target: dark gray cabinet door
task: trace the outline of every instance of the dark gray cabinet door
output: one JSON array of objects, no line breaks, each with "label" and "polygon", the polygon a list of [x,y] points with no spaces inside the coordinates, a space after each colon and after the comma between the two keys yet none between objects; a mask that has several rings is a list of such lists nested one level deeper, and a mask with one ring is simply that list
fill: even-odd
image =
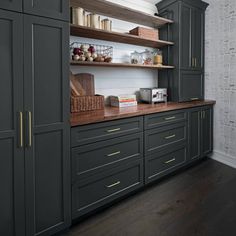
[{"label": "dark gray cabinet door", "polygon": [[69,120],[69,90],[68,67],[68,41],[69,29],[67,23],[33,16],[25,16],[24,21],[24,69],[25,73],[24,78],[24,99],[26,122],[26,151],[25,149],[26,203],[27,235],[51,235],[58,231],[67,227],[70,223],[70,181]]},{"label": "dark gray cabinet door", "polygon": [[202,72],[194,71],[181,71],[180,74],[180,101],[190,101],[202,99],[204,98],[204,77]]},{"label": "dark gray cabinet door", "polygon": [[201,157],[201,108],[194,108],[196,109],[191,109],[189,112],[189,143],[188,150],[189,154],[188,157],[189,160],[193,160],[197,159]]},{"label": "dark gray cabinet door", "polygon": [[69,21],[69,0],[23,0],[23,11],[30,14],[47,17],[50,18],[62,20]]},{"label": "dark gray cabinet door", "polygon": [[22,0],[1,0],[0,3],[0,8],[8,10],[12,10],[21,12],[22,10]]},{"label": "dark gray cabinet door", "polygon": [[206,107],[202,109],[202,138],[201,136],[202,144],[202,155],[203,157],[212,152],[213,148],[213,108],[211,107]]},{"label": "dark gray cabinet door", "polygon": [[0,184],[1,188],[0,199],[0,235],[11,236],[20,236],[25,235],[24,208],[24,158],[23,143],[20,142],[23,138],[20,131],[21,124],[20,114],[23,110],[23,64],[22,60],[23,56],[22,47],[23,49],[22,32],[23,27],[21,14],[0,10],[0,30],[1,34],[0,41],[0,69],[1,73],[0,86],[0,106],[1,110],[0,119]]},{"label": "dark gray cabinet door", "polygon": [[180,67],[183,69],[191,69],[192,67],[192,9],[189,5],[182,3],[181,11],[180,18],[181,16],[181,20],[180,24],[181,24],[180,30],[181,34],[180,47]]},{"label": "dark gray cabinet door", "polygon": [[192,42],[192,56],[194,60],[194,65],[195,69],[202,70],[203,70],[204,61],[203,57],[204,53],[204,13],[202,10],[198,10],[197,8],[195,9],[194,9],[192,17],[192,30],[193,28],[192,35],[193,35]]}]

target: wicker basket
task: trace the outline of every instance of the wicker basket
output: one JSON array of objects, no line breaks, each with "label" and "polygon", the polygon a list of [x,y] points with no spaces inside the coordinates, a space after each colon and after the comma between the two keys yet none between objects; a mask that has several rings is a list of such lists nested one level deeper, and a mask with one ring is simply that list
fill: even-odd
[{"label": "wicker basket", "polygon": [[83,111],[90,111],[95,110],[104,109],[104,96],[99,95],[91,96],[72,96],[71,94],[71,112],[74,113],[75,113]]},{"label": "wicker basket", "polygon": [[137,27],[129,31],[130,34],[138,36],[142,38],[148,39],[150,40],[157,41],[159,38],[159,33],[158,29],[150,29],[142,27]]}]

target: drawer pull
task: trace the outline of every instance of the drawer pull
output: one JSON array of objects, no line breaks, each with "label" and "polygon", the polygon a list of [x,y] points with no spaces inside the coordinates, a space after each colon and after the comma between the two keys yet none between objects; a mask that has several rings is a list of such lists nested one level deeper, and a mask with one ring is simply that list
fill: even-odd
[{"label": "drawer pull", "polygon": [[177,136],[175,134],[170,136],[165,137],[165,139],[171,139]]},{"label": "drawer pull", "polygon": [[118,181],[110,185],[105,186],[108,188],[111,188],[116,186],[120,184],[122,182]]},{"label": "drawer pull", "polygon": [[165,162],[165,164],[168,164],[173,162],[177,159],[176,158],[172,158],[174,159],[171,159]]},{"label": "drawer pull", "polygon": [[192,101],[197,100],[199,100],[199,98],[195,97],[197,98],[191,98]]},{"label": "drawer pull", "polygon": [[115,129],[107,130],[108,133],[116,132],[121,130],[121,128],[117,128]]},{"label": "drawer pull", "polygon": [[121,151],[118,151],[107,155],[107,157],[111,157],[117,155],[121,153]]},{"label": "drawer pull", "polygon": [[177,117],[173,116],[171,117],[169,117],[165,118],[166,121],[175,119]]}]

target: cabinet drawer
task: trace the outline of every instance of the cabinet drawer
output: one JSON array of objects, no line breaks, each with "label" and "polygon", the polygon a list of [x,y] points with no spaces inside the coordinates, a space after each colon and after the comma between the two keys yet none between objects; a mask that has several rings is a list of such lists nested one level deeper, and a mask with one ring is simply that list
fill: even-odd
[{"label": "cabinet drawer", "polygon": [[187,142],[187,124],[184,122],[179,123],[181,124],[176,124],[163,127],[152,130],[145,131],[145,154],[147,155],[158,152],[165,148],[165,149],[170,147],[171,146],[179,145],[184,143]]},{"label": "cabinet drawer", "polygon": [[73,180],[76,180],[76,178],[84,176],[84,175],[93,173],[97,171],[101,171],[101,167],[104,171],[105,168],[111,168],[111,165],[119,163],[126,160],[126,161],[131,159],[143,157],[143,133],[138,133],[105,141],[98,142],[94,144],[90,144],[78,147],[72,149],[72,166]]},{"label": "cabinet drawer", "polygon": [[187,150],[185,146],[184,146],[170,150],[168,153],[161,153],[152,155],[148,157],[146,157],[145,162],[145,179],[146,183],[152,182],[153,181],[177,169],[186,162],[187,154]]},{"label": "cabinet drawer", "polygon": [[145,116],[144,121],[145,129],[150,129],[163,126],[163,125],[167,125],[172,124],[177,122],[186,121],[187,119],[187,113],[184,111],[176,111],[174,112],[168,112],[156,114],[149,115]]},{"label": "cabinet drawer", "polygon": [[140,188],[143,184],[143,163],[142,159],[130,162],[127,165],[106,171],[99,175],[94,176],[86,179],[73,186],[72,204],[72,208],[73,219],[89,212],[103,205],[136,189]]},{"label": "cabinet drawer", "polygon": [[123,135],[130,134],[143,131],[143,118],[141,115],[140,117],[136,117],[132,118],[106,122],[97,124],[87,125],[75,127],[71,129],[71,144],[73,147],[98,141],[100,141],[112,138],[118,137]]}]

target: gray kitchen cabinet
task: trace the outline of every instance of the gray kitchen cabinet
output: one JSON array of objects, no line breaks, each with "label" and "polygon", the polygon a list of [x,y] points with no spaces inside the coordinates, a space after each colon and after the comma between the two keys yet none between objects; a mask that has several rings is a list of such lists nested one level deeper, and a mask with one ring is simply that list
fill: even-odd
[{"label": "gray kitchen cabinet", "polygon": [[198,159],[207,155],[212,152],[213,148],[213,108],[209,106],[205,106],[207,107],[194,108],[189,111],[189,156],[188,154],[189,161],[192,161]]},{"label": "gray kitchen cabinet", "polygon": [[16,11],[21,12],[22,10],[22,0],[1,0],[0,3],[0,8],[8,10]]},{"label": "gray kitchen cabinet", "polygon": [[41,16],[51,18],[60,20],[69,21],[69,1],[65,0],[23,0],[23,10],[24,12],[29,14]]},{"label": "gray kitchen cabinet", "polygon": [[0,122],[0,183],[1,187],[0,202],[0,235],[11,236],[20,236],[25,235],[25,221],[24,216],[25,212],[24,203],[24,160],[23,137],[22,128],[23,130],[23,64],[22,60],[23,56],[23,39],[22,35],[23,19],[21,14],[0,10],[0,29],[1,33],[0,42],[0,69],[1,73],[0,86],[0,105],[1,109]]},{"label": "gray kitchen cabinet", "polygon": [[164,0],[156,4],[157,7],[161,16],[166,17],[174,21],[173,25],[168,25],[160,30],[161,38],[175,42],[175,44],[164,51],[164,58],[167,58],[165,63],[174,65],[175,69],[171,71],[165,71],[160,73],[159,77],[159,87],[168,87],[169,100],[179,102],[190,101],[194,98],[199,100],[204,99],[204,48],[205,26],[205,11],[208,5],[208,4],[200,0]]},{"label": "gray kitchen cabinet", "polygon": [[69,27],[66,22],[58,21],[34,16],[24,15],[24,100],[26,123],[26,131],[25,135],[26,139],[25,159],[26,221],[27,235],[51,235],[69,226],[70,222],[70,185],[69,136],[69,100],[68,59],[68,44]]}]

